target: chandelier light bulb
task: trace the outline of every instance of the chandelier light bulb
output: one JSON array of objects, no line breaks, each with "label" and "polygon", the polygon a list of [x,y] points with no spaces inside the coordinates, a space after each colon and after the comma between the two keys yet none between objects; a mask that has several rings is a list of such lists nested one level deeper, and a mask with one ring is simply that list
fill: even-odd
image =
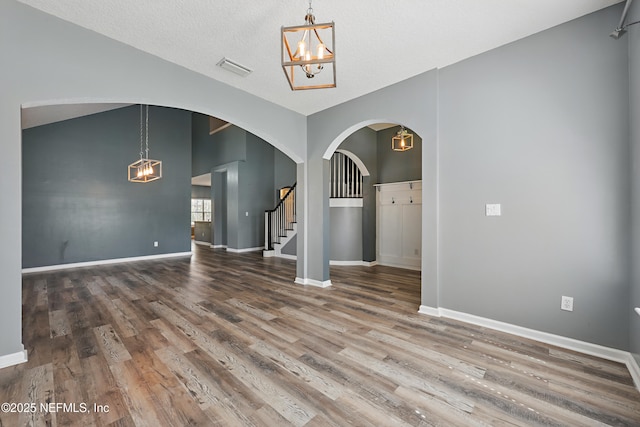
[{"label": "chandelier light bulb", "polygon": [[318,45],[317,52],[317,58],[319,59],[323,59],[324,57],[324,51],[325,47],[323,43],[321,43]]}]

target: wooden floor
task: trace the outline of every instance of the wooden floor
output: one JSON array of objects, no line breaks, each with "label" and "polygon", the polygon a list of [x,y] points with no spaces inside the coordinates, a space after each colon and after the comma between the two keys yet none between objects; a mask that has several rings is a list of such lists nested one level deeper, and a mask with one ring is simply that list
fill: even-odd
[{"label": "wooden floor", "polygon": [[23,341],[29,352],[28,363],[0,370],[0,403],[8,402],[16,412],[0,413],[0,426],[51,425],[177,426],[190,425],[215,426],[395,426],[554,425],[559,426],[640,425],[640,397],[625,366],[451,320],[435,318],[417,313],[420,303],[419,273],[385,267],[331,267],[332,287],[324,289],[294,285],[295,263],[248,253],[239,255],[197,247],[193,258],[123,264],[25,276],[23,286]]}]

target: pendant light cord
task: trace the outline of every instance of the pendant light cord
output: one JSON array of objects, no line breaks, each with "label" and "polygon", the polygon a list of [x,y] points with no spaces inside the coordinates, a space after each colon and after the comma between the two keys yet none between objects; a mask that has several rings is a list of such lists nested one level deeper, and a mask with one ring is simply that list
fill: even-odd
[{"label": "pendant light cord", "polygon": [[143,107],[141,103],[140,108],[140,152],[139,152],[141,161],[144,157],[143,146]]},{"label": "pendant light cord", "polygon": [[[149,119],[148,117],[149,113],[149,109],[148,105],[145,106],[146,114],[146,118],[144,117],[143,110],[143,106],[141,103],[140,108],[140,158],[141,160],[149,158],[149,143],[148,145],[149,138],[148,131],[149,123]],[[143,118],[145,123],[143,130]],[[143,145],[143,140],[144,142],[144,148]]]},{"label": "pendant light cord", "polygon": [[146,105],[146,119],[145,136],[146,156],[147,159],[149,159],[149,143],[148,145],[149,137],[149,130],[148,132],[149,124],[149,107],[150,106]]}]

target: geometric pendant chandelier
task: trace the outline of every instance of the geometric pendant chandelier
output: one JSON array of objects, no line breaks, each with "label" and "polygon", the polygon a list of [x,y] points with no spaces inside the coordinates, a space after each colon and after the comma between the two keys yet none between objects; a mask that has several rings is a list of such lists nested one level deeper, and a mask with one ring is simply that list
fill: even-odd
[{"label": "geometric pendant chandelier", "polygon": [[333,22],[316,24],[310,0],[309,7],[305,16],[305,24],[296,26],[281,27],[281,64],[290,86],[292,90],[300,90],[330,88],[336,87],[335,48],[335,30]]},{"label": "geometric pendant chandelier", "polygon": [[392,139],[392,150],[397,151],[405,151],[409,150],[413,148],[413,134],[410,133],[402,126],[400,130],[397,133]]},{"label": "geometric pendant chandelier", "polygon": [[[145,183],[157,180],[162,177],[162,161],[156,160],[149,159],[149,106],[145,105],[146,114],[146,118],[143,113],[143,105],[140,105],[140,159],[128,166],[128,180],[131,182]],[[143,120],[145,125],[143,130]]]}]

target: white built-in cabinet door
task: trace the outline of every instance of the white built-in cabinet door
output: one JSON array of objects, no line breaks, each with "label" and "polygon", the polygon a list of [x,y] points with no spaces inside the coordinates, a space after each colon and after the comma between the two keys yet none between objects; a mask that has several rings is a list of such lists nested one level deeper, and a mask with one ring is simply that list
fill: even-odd
[{"label": "white built-in cabinet door", "polygon": [[421,181],[413,181],[415,182],[383,184],[377,185],[376,197],[377,205],[377,237],[376,242],[378,264],[414,269],[421,269],[421,218],[422,214],[421,191]]}]

